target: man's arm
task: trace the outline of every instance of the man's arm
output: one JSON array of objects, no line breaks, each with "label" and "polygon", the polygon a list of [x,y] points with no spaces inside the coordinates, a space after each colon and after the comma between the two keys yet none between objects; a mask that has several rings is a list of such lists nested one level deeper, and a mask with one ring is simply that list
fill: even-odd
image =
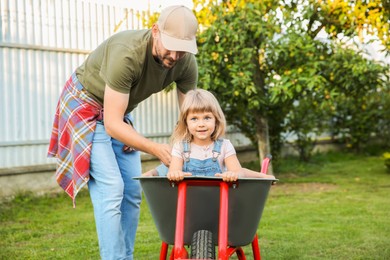
[{"label": "man's arm", "polygon": [[176,87],[177,93],[177,95],[179,104],[179,108],[180,110],[185,97],[185,94],[182,92],[177,88]]},{"label": "man's arm", "polygon": [[123,121],[123,118],[128,104],[129,94],[124,94],[114,90],[106,85],[104,97],[104,123],[107,134],[129,146],[146,153],[151,154],[157,157],[166,165],[170,165],[171,155],[171,148],[169,145],[156,143],[139,134],[133,127]]},{"label": "man's arm", "polygon": [[[177,93],[179,104],[179,108],[181,108],[181,106],[185,97],[185,93],[191,89],[196,89],[197,85],[198,77],[198,68],[196,60],[194,55],[191,55],[190,60],[186,66],[187,66],[185,70],[181,76],[180,75],[180,79],[175,80]],[[190,55],[188,52],[187,55]]]}]

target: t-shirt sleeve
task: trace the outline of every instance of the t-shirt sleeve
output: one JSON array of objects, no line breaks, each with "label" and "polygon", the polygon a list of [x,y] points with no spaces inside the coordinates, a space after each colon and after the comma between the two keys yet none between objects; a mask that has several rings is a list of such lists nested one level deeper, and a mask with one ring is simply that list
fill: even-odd
[{"label": "t-shirt sleeve", "polygon": [[233,145],[230,141],[231,140],[226,139],[225,138],[223,142],[224,158],[226,158],[232,155],[235,155],[236,153],[235,149]]},{"label": "t-shirt sleeve", "polygon": [[137,57],[137,55],[131,55],[130,51],[127,47],[117,44],[107,44],[106,49],[105,47],[102,63],[101,69],[99,73],[108,86],[115,90],[126,94],[130,93],[130,88],[135,77],[134,69],[140,66],[135,58],[131,57]]},{"label": "t-shirt sleeve", "polygon": [[196,88],[198,80],[198,68],[196,60],[194,55],[191,55],[188,61],[187,65],[183,71],[183,72],[180,78],[175,81],[176,83],[177,88],[183,93],[187,93],[188,91]]},{"label": "t-shirt sleeve", "polygon": [[182,155],[182,148],[180,144],[181,143],[175,143],[172,149],[171,155],[176,157],[183,158]]}]

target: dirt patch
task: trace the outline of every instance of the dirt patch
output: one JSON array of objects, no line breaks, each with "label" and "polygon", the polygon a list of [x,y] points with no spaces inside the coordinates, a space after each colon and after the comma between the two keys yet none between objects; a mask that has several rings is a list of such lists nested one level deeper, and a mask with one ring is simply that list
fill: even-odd
[{"label": "dirt patch", "polygon": [[272,193],[287,194],[298,193],[296,192],[305,193],[326,192],[334,190],[337,188],[337,185],[332,184],[318,183],[290,183],[288,184],[277,184],[273,186],[272,187]]}]

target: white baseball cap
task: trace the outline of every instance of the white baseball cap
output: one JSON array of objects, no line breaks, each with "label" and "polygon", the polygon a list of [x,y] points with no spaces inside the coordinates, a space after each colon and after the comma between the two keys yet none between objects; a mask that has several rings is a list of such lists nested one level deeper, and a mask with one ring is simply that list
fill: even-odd
[{"label": "white baseball cap", "polygon": [[195,54],[199,51],[197,49],[196,38],[196,34],[198,27],[198,23],[196,18],[193,12],[188,8],[179,4],[174,6],[170,6],[162,10],[162,11],[157,22],[158,27],[161,34],[161,40],[163,45],[167,50],[176,51],[182,51],[191,53]]}]

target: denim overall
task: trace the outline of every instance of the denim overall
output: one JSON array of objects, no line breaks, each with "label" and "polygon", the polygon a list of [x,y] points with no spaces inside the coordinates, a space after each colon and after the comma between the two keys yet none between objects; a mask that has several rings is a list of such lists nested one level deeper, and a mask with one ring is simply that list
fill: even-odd
[{"label": "denim overall", "polygon": [[[184,160],[183,171],[192,173],[192,176],[213,176],[217,173],[222,173],[222,171],[218,161],[218,157],[221,152],[221,148],[223,141],[222,139],[219,139],[214,142],[214,147],[212,153],[212,158],[210,158],[203,160],[198,159],[190,158],[190,142],[183,142],[183,150]],[[166,176],[168,172],[168,169],[163,163],[156,168],[159,176]]]},{"label": "denim overall", "polygon": [[210,158],[203,160],[198,159],[190,158],[190,142],[183,142],[183,152],[185,160],[184,159],[183,171],[192,173],[192,176],[213,176],[217,173],[222,173],[221,168],[217,159],[221,152],[222,141],[223,140],[219,139],[214,142],[214,147],[212,153],[212,158]]}]

